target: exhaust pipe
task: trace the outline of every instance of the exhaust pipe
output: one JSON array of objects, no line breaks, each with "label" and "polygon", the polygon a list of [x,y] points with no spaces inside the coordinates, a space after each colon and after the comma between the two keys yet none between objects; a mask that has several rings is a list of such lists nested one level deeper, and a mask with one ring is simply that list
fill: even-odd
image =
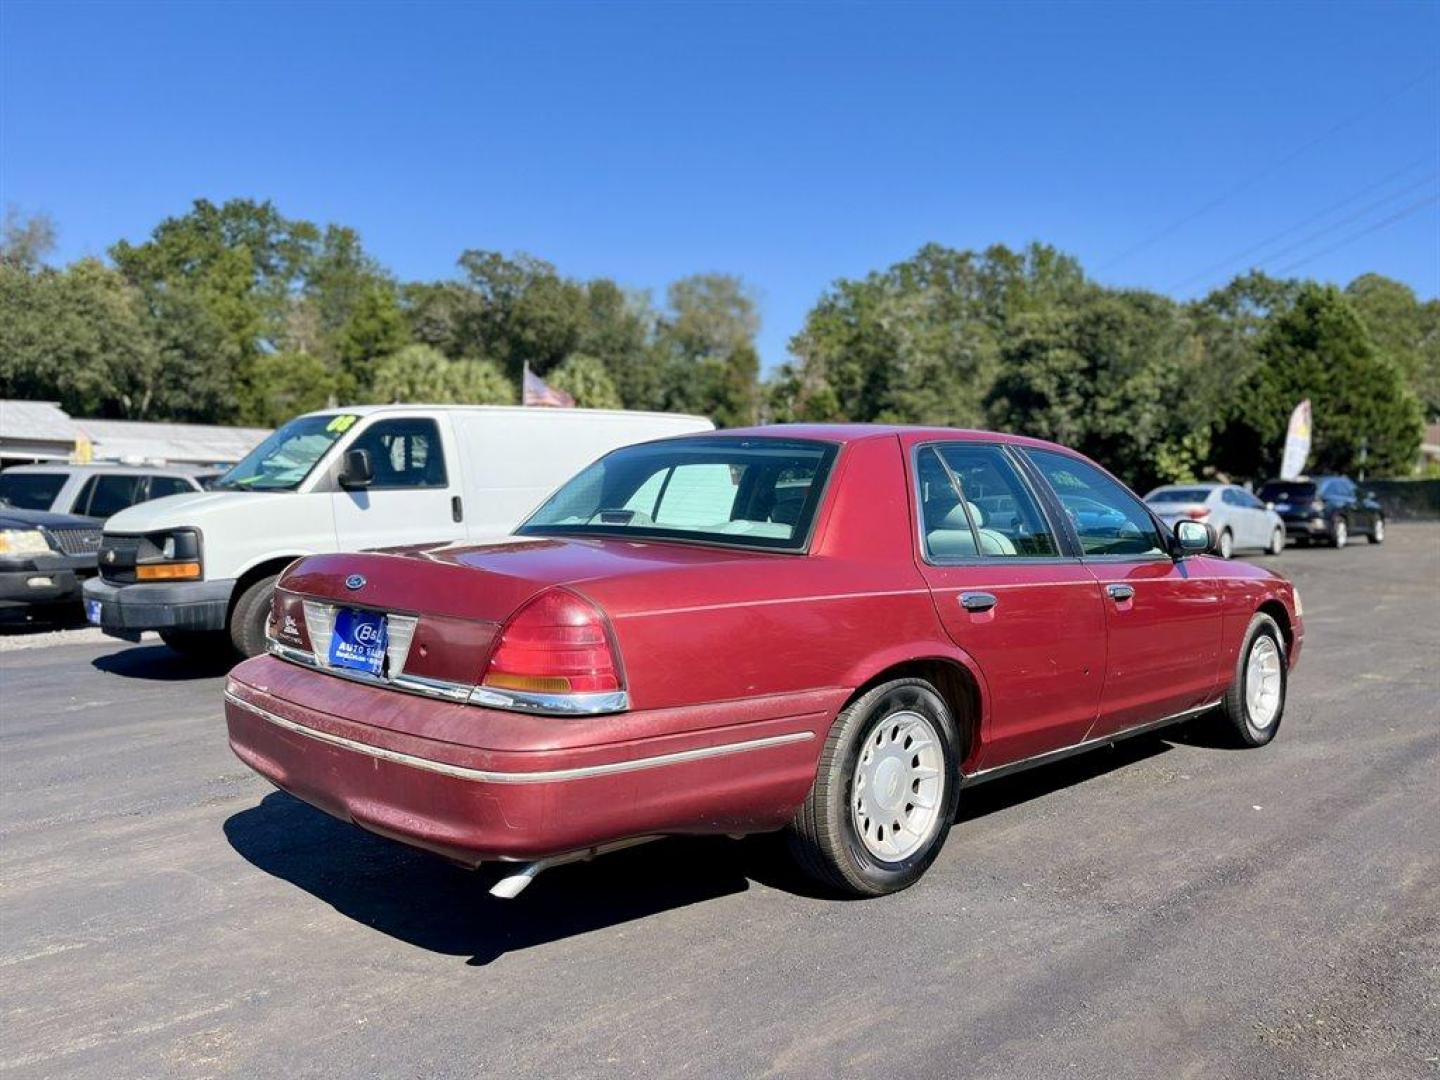
[{"label": "exhaust pipe", "polygon": [[553,867],[570,863],[590,860],[599,855],[643,844],[661,838],[657,836],[643,836],[622,840],[538,859],[524,864],[515,872],[500,879],[488,890],[491,896],[501,899],[514,899],[542,872]]}]

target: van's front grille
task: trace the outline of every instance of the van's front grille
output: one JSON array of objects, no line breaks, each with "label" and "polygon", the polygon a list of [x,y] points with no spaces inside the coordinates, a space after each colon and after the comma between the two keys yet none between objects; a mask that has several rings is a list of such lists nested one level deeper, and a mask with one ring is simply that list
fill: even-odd
[{"label": "van's front grille", "polygon": [[120,584],[128,584],[136,581],[135,569],[141,537],[128,535],[104,534],[99,548],[98,565],[101,576],[104,580]]}]

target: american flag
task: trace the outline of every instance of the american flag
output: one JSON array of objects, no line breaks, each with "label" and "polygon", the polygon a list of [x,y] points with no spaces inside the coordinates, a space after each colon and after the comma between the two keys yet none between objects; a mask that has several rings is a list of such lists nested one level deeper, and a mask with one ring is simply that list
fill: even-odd
[{"label": "american flag", "polygon": [[528,364],[523,367],[522,380],[522,404],[526,406],[538,406],[572,408],[576,405],[575,399],[565,392],[553,388],[529,370]]}]

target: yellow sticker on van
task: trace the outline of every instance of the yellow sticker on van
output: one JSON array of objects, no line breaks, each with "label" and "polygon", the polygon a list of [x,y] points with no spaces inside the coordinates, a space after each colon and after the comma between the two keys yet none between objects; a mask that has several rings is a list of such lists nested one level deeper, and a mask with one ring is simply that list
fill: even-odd
[{"label": "yellow sticker on van", "polygon": [[328,432],[340,433],[344,432],[355,423],[358,417],[352,414],[343,414],[334,417],[325,427]]}]

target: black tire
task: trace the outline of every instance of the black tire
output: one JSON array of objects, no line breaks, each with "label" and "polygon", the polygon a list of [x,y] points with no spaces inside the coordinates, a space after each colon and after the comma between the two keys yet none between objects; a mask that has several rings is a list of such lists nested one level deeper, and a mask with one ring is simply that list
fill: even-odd
[{"label": "black tire", "polygon": [[1265,552],[1268,556],[1277,556],[1283,553],[1286,543],[1286,534],[1283,527],[1277,527],[1272,534],[1270,543]]},{"label": "black tire", "polygon": [[1344,517],[1336,517],[1331,525],[1329,539],[1330,545],[1338,550],[1347,546],[1349,537],[1348,522]]},{"label": "black tire", "polygon": [[[1288,690],[1288,659],[1283,635],[1274,619],[1264,613],[1257,613],[1251,620],[1232,675],[1232,680],[1220,707],[1218,717],[1224,732],[1234,744],[1244,747],[1260,747],[1273,740],[1283,718]],[[1260,638],[1268,639],[1278,658],[1279,696],[1278,706],[1268,722],[1258,722],[1251,714],[1247,689],[1251,654]]]},{"label": "black tire", "polygon": [[[788,830],[789,851],[802,869],[822,884],[841,893],[859,897],[879,896],[905,889],[920,878],[938,855],[953,822],[959,794],[960,744],[955,722],[947,705],[929,681],[909,678],[882,683],[853,701],[838,716],[822,749],[816,780]],[[851,809],[852,781],[865,742],[883,730],[883,722],[902,710],[919,713],[939,732],[942,760],[938,813],[927,840],[919,848],[898,862],[884,862],[867,849],[855,826]]]},{"label": "black tire", "polygon": [[266,650],[265,627],[270,612],[275,585],[279,575],[275,574],[255,580],[243,591],[232,608],[230,617],[229,636],[235,650],[243,657],[258,656]]},{"label": "black tire", "polygon": [[1373,524],[1368,538],[1370,543],[1375,544],[1383,544],[1385,536],[1385,525],[1384,518],[1377,516]]},{"label": "black tire", "polygon": [[191,631],[163,630],[158,633],[165,644],[185,657],[198,660],[212,660],[233,658],[234,648],[229,635],[224,631]]}]

